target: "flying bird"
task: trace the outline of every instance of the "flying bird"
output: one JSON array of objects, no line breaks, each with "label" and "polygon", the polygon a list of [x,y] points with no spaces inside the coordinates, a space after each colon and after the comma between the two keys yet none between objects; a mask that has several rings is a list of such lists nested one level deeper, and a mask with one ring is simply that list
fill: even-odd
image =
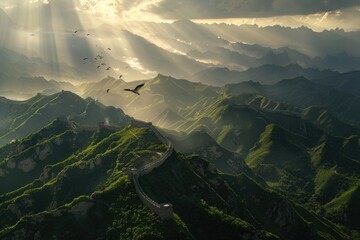
[{"label": "flying bird", "polygon": [[146,84],[141,84],[137,86],[133,89],[124,89],[124,91],[129,91],[134,93],[135,94],[140,95],[139,90]]}]

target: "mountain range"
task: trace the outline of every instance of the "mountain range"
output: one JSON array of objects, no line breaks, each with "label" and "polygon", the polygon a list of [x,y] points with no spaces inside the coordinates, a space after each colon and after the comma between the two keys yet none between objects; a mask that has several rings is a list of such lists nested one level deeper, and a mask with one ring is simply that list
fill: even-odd
[{"label": "mountain range", "polygon": [[281,80],[295,78],[301,76],[311,80],[321,78],[325,79],[339,75],[339,73],[334,71],[326,70],[320,70],[312,68],[303,68],[295,64],[283,66],[276,65],[270,64],[272,65],[262,65],[256,68],[251,68],[242,72],[229,70],[228,68],[209,68],[195,74],[192,79],[199,82],[210,85],[221,86],[228,84],[234,83],[238,83],[251,80],[265,84],[273,84]]},{"label": "mountain range", "polygon": [[[313,212],[283,194],[269,185],[269,179],[264,180],[264,173],[254,166],[256,161],[260,167],[265,164],[256,158],[248,162],[250,169],[244,162],[231,170],[238,174],[226,174],[218,170],[217,165],[234,167],[235,158],[224,165],[224,159],[228,159],[232,153],[219,145],[206,133],[194,133],[184,142],[174,136],[175,147],[191,153],[191,148],[205,151],[201,156],[185,155],[177,151],[161,166],[151,173],[140,178],[140,182],[147,195],[158,202],[171,202],[174,207],[174,219],[162,222],[157,216],[141,203],[126,172],[127,167],[142,165],[155,160],[158,153],[165,151],[166,147],[149,127],[137,127],[128,123],[117,128],[97,127],[90,115],[85,115],[81,124],[65,118],[58,118],[52,121],[36,132],[0,148],[0,176],[2,184],[0,185],[1,239],[10,239],[14,237],[27,238],[50,238],[54,237],[71,239],[126,238],[144,239],[150,238],[197,239],[210,239],[248,237],[254,239],[301,239],[305,236],[311,239],[348,239],[357,237],[356,232],[352,232],[347,228],[335,224],[326,219],[321,211]],[[277,141],[293,141],[301,146],[302,138],[272,124],[268,124],[257,147],[250,150],[250,155],[256,154],[259,149],[268,145],[268,141],[274,141],[274,147]],[[336,210],[338,206],[351,206],[357,191],[355,187],[346,188],[340,198],[331,201],[325,211],[331,217],[343,212],[327,210]],[[73,101],[75,95],[65,92],[54,96],[66,104],[69,100],[80,109],[85,100]],[[346,182],[347,168],[339,162],[336,177]],[[320,189],[325,195],[318,195],[326,198],[327,174],[323,173],[319,179]],[[328,159],[314,158],[313,163],[320,169],[326,168]],[[349,224],[344,219],[342,223],[353,229],[357,226]],[[190,146],[187,141],[196,141],[199,145]],[[319,156],[319,149],[314,149],[314,156]],[[237,160],[245,161],[239,154]],[[277,153],[276,147],[270,151]],[[213,159],[216,155],[224,157]],[[355,211],[350,217],[357,216]],[[283,166],[277,165],[273,167],[279,168]],[[297,165],[301,170],[303,165]]]},{"label": "mountain range", "polygon": [[[227,174],[245,173],[270,187],[325,217],[357,230],[358,226],[352,225],[358,210],[352,207],[357,198],[357,190],[360,152],[358,142],[359,136],[358,97],[332,85],[322,80],[299,78],[284,80],[272,85],[264,85],[252,81],[218,87],[212,87],[160,75],[144,84],[148,87],[142,93],[143,102],[135,96],[128,96],[115,88],[112,93],[119,100],[118,104],[127,103],[129,107],[135,100],[137,117],[152,121],[163,128],[164,134],[173,141],[176,149],[187,154],[196,154],[206,159]],[[126,83],[115,84],[116,80],[107,80],[100,83],[113,84],[121,88],[127,86]],[[187,94],[187,98],[180,98],[174,93]],[[349,74],[338,75],[339,79],[343,76],[350,79]],[[110,102],[111,94],[102,99]],[[152,111],[162,107],[163,111]],[[96,85],[86,85],[97,89]],[[91,91],[86,87],[89,96]],[[127,104],[122,105],[127,110]],[[355,77],[357,72],[352,73]],[[335,185],[340,187],[331,188]]]},{"label": "mountain range", "polygon": [[[317,32],[305,27],[295,28],[270,26],[198,23],[190,20],[178,20],[170,22],[153,22],[135,21],[118,24],[105,23],[94,26],[79,18],[73,1],[32,1],[29,5],[52,10],[52,21],[43,21],[48,15],[42,15],[40,20],[20,23],[11,15],[12,9],[0,12],[0,239],[287,239],[291,240],[304,239],[360,239],[359,207],[360,191],[360,67],[360,32],[337,29]],[[62,7],[68,7],[68,17],[57,19]],[[132,89],[141,84],[139,95],[123,89]],[[166,210],[166,218],[161,214]]]}]

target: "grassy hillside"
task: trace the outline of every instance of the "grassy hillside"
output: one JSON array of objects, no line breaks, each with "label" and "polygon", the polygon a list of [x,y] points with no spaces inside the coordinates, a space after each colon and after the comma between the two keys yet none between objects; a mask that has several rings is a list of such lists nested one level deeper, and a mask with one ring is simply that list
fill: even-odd
[{"label": "grassy hillside", "polygon": [[0,145],[4,144],[13,140],[19,139],[39,130],[50,122],[59,117],[63,117],[80,124],[91,125],[97,124],[99,122],[105,122],[120,126],[128,123],[130,119],[122,110],[111,107],[107,107],[92,99],[84,99],[70,92],[63,91],[53,95],[47,96],[39,94],[25,101],[14,101],[3,98],[0,99],[0,116],[2,120],[0,124]]},{"label": "grassy hillside", "polygon": [[[257,94],[245,94],[234,97],[221,97],[207,105],[196,104],[186,109],[189,113],[184,119],[176,124],[172,125],[172,129],[184,133],[176,137],[176,133],[171,133],[175,148],[185,153],[198,154],[212,163],[220,170],[227,173],[236,173],[236,166],[245,166],[240,171],[245,171],[248,167],[242,163],[244,158],[252,171],[246,172],[252,176],[258,176],[266,182],[269,187],[286,196],[310,210],[316,211],[336,222],[353,227],[344,217],[338,217],[342,214],[352,218],[359,214],[356,209],[346,205],[337,206],[337,216],[329,214],[335,210],[327,204],[359,184],[360,159],[358,135],[352,135],[360,131],[355,127],[342,122],[321,107],[302,109],[286,103],[276,102]],[[358,225],[353,229],[359,229]],[[258,180],[261,184],[263,180]]]},{"label": "grassy hillside", "polygon": [[[108,78],[96,83],[86,83],[81,86],[83,97],[91,97],[97,99],[103,103],[119,107],[125,111],[128,114],[136,118],[151,121],[156,120],[159,116],[165,112],[172,111],[171,115],[176,115],[182,109],[197,103],[203,98],[207,98],[216,97],[219,89],[198,83],[195,83],[184,80],[176,79],[170,76],[159,75],[153,79],[133,82],[126,82],[122,80],[117,80],[112,78]],[[135,95],[131,93],[123,91],[124,88],[132,88],[141,83],[145,83],[145,87],[140,91],[141,96]],[[109,95],[105,93],[107,89],[110,89]]]},{"label": "grassy hillside", "polygon": [[319,142],[315,142],[304,135],[298,135],[288,131],[274,124],[270,124],[260,136],[258,141],[250,151],[246,158],[246,161],[254,173],[262,177],[270,187],[279,191],[305,206],[318,212],[332,220],[346,225],[358,230],[360,226],[347,219],[353,219],[360,213],[358,209],[342,201],[344,194],[350,198],[356,198],[357,191],[354,191],[360,183],[359,173],[360,169],[359,159],[354,159],[353,156],[348,156],[339,143],[342,141],[346,143],[347,139],[334,138],[329,136]]},{"label": "grassy hillside", "polygon": [[[247,236],[252,239],[276,238],[287,239],[348,239],[350,232],[341,228],[313,213],[308,211],[275,193],[264,189],[251,179],[243,174],[235,176],[219,174],[212,164],[197,157],[186,157],[181,154],[177,154],[153,173],[140,179],[147,193],[159,201],[169,201],[173,203],[175,212],[182,220],[193,236],[197,239],[228,239],[239,238]],[[243,232],[251,232],[246,234]]]},{"label": "grassy hillside", "polygon": [[[152,227],[144,238],[167,238],[169,233],[157,227],[165,228],[181,238],[209,239],[236,239],[240,236],[261,239],[358,239],[359,225],[356,220],[360,213],[357,207],[360,165],[360,152],[359,129],[355,126],[357,97],[326,86],[321,86],[302,78],[282,81],[275,85],[266,86],[252,81],[218,88],[160,75],[146,82],[140,96],[122,91],[141,82],[130,83],[109,78],[97,83],[85,84],[81,87],[86,95],[95,97],[124,106],[125,110],[159,125],[174,144],[175,149],[185,154],[196,154],[200,157],[187,156],[177,153],[158,170],[140,179],[142,185],[149,196],[158,201],[174,203],[175,217],[173,222],[161,223],[150,211],[151,219],[140,215],[134,218],[150,219],[147,223],[136,220],[135,226],[148,226],[153,219],[159,225]],[[124,167],[137,166],[155,159],[166,146],[156,146],[157,138],[152,139],[142,131],[128,127],[119,132],[88,133],[81,133],[83,125],[93,125],[100,121],[106,121],[124,127],[130,119],[120,110],[110,107],[106,107],[91,99],[82,99],[66,91],[52,96],[50,103],[44,103],[50,98],[39,95],[22,104],[1,98],[0,103],[7,107],[0,110],[3,117],[3,130],[12,126],[37,126],[26,122],[36,121],[39,113],[52,119],[57,115],[50,109],[65,109],[65,115],[76,123],[57,128],[49,126],[27,139],[28,143],[18,140],[1,147],[0,174],[9,185],[1,185],[0,210],[5,217],[3,233],[7,238],[26,225],[28,220],[18,222],[14,219],[33,217],[51,209],[50,205],[56,201],[56,207],[75,206],[85,207],[83,201],[104,206],[111,205],[120,195],[113,196],[110,201],[105,190],[120,187],[114,180],[122,178],[127,190],[116,208],[126,212],[134,208],[136,195],[125,175]],[[116,215],[129,219],[118,212],[101,212],[109,222],[104,221],[103,233],[109,231],[109,224],[114,225],[115,237],[132,238],[127,235],[121,235],[127,224]],[[117,158],[116,163],[95,174],[87,168],[96,169],[96,155],[104,155],[110,159]],[[87,175],[80,175],[71,166],[77,166],[78,161],[90,161],[89,165],[79,164],[81,170],[88,169]],[[42,208],[32,202],[32,190],[41,196]],[[82,213],[85,229],[93,224],[86,213]],[[82,187],[65,189],[61,186],[69,186],[77,181]],[[55,146],[62,138],[67,150],[60,154],[63,145]],[[40,155],[44,152],[49,155],[49,160],[41,160]],[[71,178],[62,178],[65,171]],[[93,198],[94,194],[100,194],[98,198]],[[152,235],[157,230],[160,235]],[[88,180],[86,187],[83,178]],[[134,198],[127,200],[132,193]],[[30,194],[30,200],[25,198]]]},{"label": "grassy hillside", "polygon": [[179,137],[172,135],[168,135],[167,138],[170,139],[176,149],[186,154],[196,154],[206,159],[210,162],[216,166],[216,168],[222,172],[230,174],[237,174],[245,172],[251,175],[251,171],[250,170],[245,163],[244,159],[238,154],[236,154],[226,149],[221,146],[205,131],[196,131],[187,136],[183,137]]},{"label": "grassy hillside", "polygon": [[[126,168],[130,166],[137,166],[156,159],[158,153],[164,152],[166,148],[148,128],[133,128],[129,126],[117,132],[110,130],[104,129],[99,132],[89,130],[75,131],[66,122],[56,121],[47,127],[25,139],[9,145],[0,149],[3,156],[1,182],[11,183],[11,187],[1,189],[0,201],[1,223],[0,235],[1,239],[23,238],[24,239],[45,238],[88,239],[187,239],[196,237],[189,227],[176,212],[172,221],[161,222],[157,216],[141,203],[127,175]],[[224,226],[228,236],[235,237],[240,233],[249,236],[258,236],[258,239],[276,239],[273,235],[262,230],[258,230],[252,226],[240,220],[233,222],[232,218],[224,216],[219,211],[219,218],[214,215],[216,222]],[[84,144],[73,144],[76,148],[68,152],[64,151],[68,142],[63,138],[65,134],[72,134],[76,136],[72,140],[82,139]],[[214,216],[205,204],[200,208],[210,216]],[[31,155],[31,160],[22,160],[27,154]],[[204,234],[203,238],[208,238],[212,236],[210,232]],[[17,181],[14,185],[10,180],[15,177]],[[202,225],[204,233],[208,225]],[[20,157],[12,159],[13,154]],[[47,139],[54,139],[54,144]],[[49,149],[43,153],[42,148]],[[56,153],[56,159],[51,153]],[[36,154],[40,148],[39,156]]]},{"label": "grassy hillside", "polygon": [[[10,239],[17,237],[27,239],[37,237],[48,239],[54,237],[72,239],[96,239],[100,238],[117,239],[149,239],[153,238],[164,239],[171,237],[177,239],[185,239],[191,237],[178,219],[168,222],[161,222],[158,217],[143,205],[136,194],[133,186],[126,174],[126,167],[154,160],[155,153],[165,151],[166,146],[161,143],[149,129],[127,127],[120,131],[116,132],[104,129],[100,132],[86,131],[76,132],[63,124],[56,121],[43,130],[6,148],[8,156],[3,159],[1,167],[4,173],[0,177],[2,182],[7,182],[12,188],[2,189],[0,197],[1,226],[0,239]],[[83,146],[74,143],[75,148],[65,152],[67,142],[63,134],[72,134],[83,140]],[[21,157],[11,160],[12,153],[19,148],[21,152],[15,156],[21,156],[28,154],[32,157],[32,168],[23,169],[26,165]],[[53,154],[36,156],[37,150],[44,147],[57,154],[55,159]],[[17,178],[16,186],[8,181],[12,178]],[[58,146],[49,141],[53,137]],[[46,133],[46,140],[41,139]],[[4,151],[3,147],[0,152]]]}]

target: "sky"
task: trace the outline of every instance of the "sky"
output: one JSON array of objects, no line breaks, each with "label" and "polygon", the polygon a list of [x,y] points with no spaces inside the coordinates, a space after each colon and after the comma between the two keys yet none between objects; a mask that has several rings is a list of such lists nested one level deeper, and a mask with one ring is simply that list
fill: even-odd
[{"label": "sky", "polygon": [[256,24],[261,26],[276,25],[280,25],[294,27],[306,26],[316,31],[321,31],[325,29],[329,29],[342,28],[347,31],[360,30],[360,0],[0,0],[0,8],[4,10],[12,18],[18,18],[18,21],[31,21],[32,16],[36,15],[36,11],[45,5],[54,5],[61,16],[65,17],[71,14],[71,10],[75,10],[79,18],[86,22],[93,20],[90,24],[97,23],[99,24],[104,22],[119,23],[126,21],[154,21],[158,22],[167,21],[171,21],[179,19],[190,19],[197,22],[215,23],[250,24]]}]

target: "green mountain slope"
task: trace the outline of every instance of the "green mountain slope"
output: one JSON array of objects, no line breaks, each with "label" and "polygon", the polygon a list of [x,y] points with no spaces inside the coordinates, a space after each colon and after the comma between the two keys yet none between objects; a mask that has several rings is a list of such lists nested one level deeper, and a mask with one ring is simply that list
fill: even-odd
[{"label": "green mountain slope", "polygon": [[209,134],[204,131],[196,131],[184,137],[179,137],[172,135],[168,135],[167,138],[170,139],[174,146],[174,148],[186,154],[196,154],[207,160],[216,166],[216,168],[222,172],[230,174],[237,174],[245,172],[251,175],[251,171],[250,170],[245,163],[244,159],[239,155],[227,150],[218,144]]},{"label": "green mountain slope", "polygon": [[[273,192],[264,189],[245,175],[232,176],[218,174],[215,167],[208,162],[196,157],[188,158],[177,154],[153,173],[140,179],[146,191],[150,196],[159,201],[169,200],[173,203],[175,211],[196,239],[228,239],[239,238],[247,236],[251,239],[259,239],[279,237],[283,239],[347,239],[349,233],[315,214],[308,211]],[[253,231],[257,229],[256,234],[244,234],[244,231]],[[218,224],[221,220],[226,222]]]},{"label": "green mountain slope", "polygon": [[98,102],[91,99],[83,99],[76,95],[70,92],[63,91],[54,95],[46,96],[39,94],[25,101],[12,101],[4,98],[0,99],[0,116],[2,120],[0,124],[0,145],[12,141],[10,140],[21,138],[29,134],[39,130],[50,122],[59,117],[63,117],[81,124],[88,124],[92,125],[101,122],[105,122],[117,125],[126,125],[130,120],[130,118],[124,114],[122,110],[111,107],[107,107]]},{"label": "green mountain slope", "polygon": [[286,103],[298,108],[304,109],[312,107],[320,107],[328,111],[332,115],[344,122],[351,125],[359,126],[360,117],[358,109],[360,108],[360,102],[359,97],[342,91],[331,86],[326,86],[314,83],[300,76],[299,78],[287,79],[281,81],[273,85],[267,85],[255,84],[252,82],[248,82],[237,84],[232,84],[225,86],[223,91],[228,95],[233,96],[237,96],[243,94],[243,90],[244,86],[248,90],[244,93],[250,94],[251,93],[255,94],[256,93],[276,102]]},{"label": "green mountain slope", "polygon": [[[86,139],[87,143],[83,148],[79,144],[77,149],[72,149],[72,154],[65,152],[58,152],[55,160],[51,154],[42,159],[33,159],[36,164],[33,169],[23,170],[22,159],[16,159],[15,163],[7,164],[13,160],[6,158],[2,165],[4,172],[9,171],[14,164],[17,169],[10,173],[0,177],[2,182],[6,181],[13,176],[17,178],[20,187],[7,190],[3,189],[0,198],[1,225],[0,239],[10,239],[15,236],[26,239],[39,237],[48,239],[54,237],[72,239],[94,239],[103,238],[116,239],[120,238],[130,239],[168,238],[173,235],[175,239],[187,239],[189,235],[178,220],[161,223],[157,216],[143,205],[136,194],[133,186],[126,174],[126,167],[154,159],[157,152],[163,152],[166,148],[149,129],[127,127],[117,132],[105,128],[99,132],[88,130],[77,130],[79,137]],[[23,152],[29,152],[36,155],[36,148],[26,145],[26,141],[37,141],[44,132],[43,131],[13,145],[12,150],[16,149],[20,146],[24,146]],[[66,129],[60,129],[57,125],[63,124],[55,121],[49,128],[76,134],[75,130],[66,130],[71,126],[62,126]],[[66,146],[66,141],[59,143],[59,147],[64,150]],[[50,144],[50,150],[56,152],[56,147]],[[86,136],[83,131],[87,132],[91,137]],[[46,137],[51,138],[51,131]]]},{"label": "green mountain slope", "polygon": [[[220,98],[206,107],[200,108],[195,105],[188,109],[193,117],[172,126],[174,130],[190,133],[187,137],[181,136],[172,138],[176,148],[187,153],[196,153],[212,162],[220,170],[229,173],[229,161],[233,160],[234,153],[243,156],[254,174],[260,176],[273,189],[301,204],[309,209],[321,212],[326,216],[333,210],[324,206],[358,184],[360,167],[359,148],[358,136],[348,136],[357,133],[358,129],[342,122],[322,108],[315,108],[303,109],[294,107],[288,104],[272,101],[257,94],[246,94],[233,97]],[[349,224],[340,218],[332,217],[331,220],[343,224]],[[207,132],[210,136],[205,137],[196,131]],[[350,210],[346,207],[342,207],[342,215]],[[360,213],[355,211],[349,211],[352,217]],[[211,146],[219,150],[209,153]],[[228,149],[229,155],[219,149]],[[335,137],[342,134],[350,137]],[[215,156],[220,154],[224,154],[224,158]],[[214,138],[216,143],[208,140]],[[330,149],[338,149],[331,152]],[[324,148],[324,144],[329,147]],[[238,163],[242,162],[239,158]]]},{"label": "green mountain slope", "polygon": [[[151,121],[157,118],[165,111],[171,110],[174,114],[178,114],[181,109],[194,105],[202,99],[207,98],[216,97],[219,89],[198,83],[195,83],[158,74],[158,76],[152,79],[148,80],[132,82],[126,82],[122,80],[117,80],[112,78],[108,78],[96,83],[87,83],[80,86],[83,97],[91,97],[97,99],[105,104],[116,106],[121,108],[128,114],[136,118]],[[126,88],[132,88],[141,83],[145,83],[145,87],[141,91],[141,96],[136,95],[122,90]],[[110,89],[109,95],[105,93],[107,89]]]},{"label": "green mountain slope", "polygon": [[322,130],[331,135],[347,137],[356,134],[360,134],[360,129],[353,126],[345,123],[341,121],[327,110],[325,108],[318,106],[313,106],[303,109],[295,107],[285,102],[279,102],[270,100],[270,99],[259,94],[254,93],[252,94],[244,94],[236,96],[231,98],[231,101],[237,104],[243,104],[248,105],[254,108],[262,111],[266,111],[270,116],[283,124],[285,119],[283,115],[292,115],[297,116],[305,120],[310,122],[315,125]]},{"label": "green mountain slope", "polygon": [[317,142],[305,136],[292,133],[274,124],[269,124],[247,156],[246,161],[254,173],[262,177],[267,183],[271,187],[278,190],[296,201],[322,213],[327,217],[334,221],[359,229],[360,225],[353,223],[350,224],[344,217],[336,217],[330,214],[335,211],[339,215],[348,214],[348,219],[353,219],[359,214],[358,209],[337,199],[342,197],[345,194],[351,198],[353,193],[356,199],[356,191],[351,191],[360,184],[360,161],[352,156],[348,156],[341,146],[341,141],[346,142],[346,139],[334,138],[330,136]]}]

